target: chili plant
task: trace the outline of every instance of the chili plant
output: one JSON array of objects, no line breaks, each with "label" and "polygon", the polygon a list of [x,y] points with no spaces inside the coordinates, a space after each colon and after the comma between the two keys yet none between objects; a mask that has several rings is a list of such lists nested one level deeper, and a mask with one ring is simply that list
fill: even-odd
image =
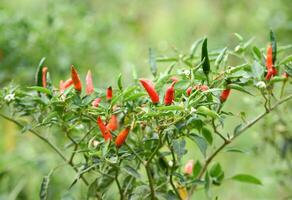
[{"label": "chili plant", "polygon": [[[43,141],[68,165],[76,172],[76,176],[68,185],[72,187],[81,180],[88,188],[87,199],[105,199],[113,191],[108,189],[114,186],[120,199],[191,199],[194,193],[201,189],[206,190],[206,195],[210,197],[212,186],[221,186],[225,175],[224,169],[216,159],[221,152],[231,150],[226,148],[250,128],[272,113],[281,111],[277,108],[292,99],[291,82],[289,78],[292,74],[292,56],[286,53],[291,46],[277,46],[273,31],[268,47],[268,55],[266,55],[267,47],[259,48],[253,45],[253,39],[245,41],[238,33],[239,44],[233,49],[227,47],[217,50],[208,50],[207,38],[198,39],[192,46],[189,53],[176,52],[172,57],[157,57],[150,55],[150,62],[153,78],[134,78],[134,84],[130,86],[123,85],[122,75],[118,78],[117,85],[104,88],[94,88],[93,83],[94,75],[89,71],[86,77],[78,74],[78,67],[71,66],[71,76],[67,81],[61,81],[57,88],[50,78],[50,67],[45,67],[45,57],[40,62],[37,70],[35,85],[29,87],[10,85],[3,89],[0,96],[1,116],[19,126],[22,132],[29,132]],[[245,113],[244,117],[225,109],[225,104],[229,102],[232,94],[246,95],[262,106],[262,113],[255,117],[253,113]],[[203,156],[184,163],[182,158],[193,149],[186,149],[186,138],[194,143]],[[66,138],[68,142],[65,146],[57,146],[42,133],[45,129],[63,134],[55,134],[56,138]],[[40,199],[46,199],[49,186],[49,180],[59,166],[55,167],[41,182]],[[261,184],[261,181],[253,176],[240,172],[231,177],[235,181]],[[240,116],[232,131],[223,126],[233,116]],[[68,76],[70,76],[70,70],[68,66]]]}]

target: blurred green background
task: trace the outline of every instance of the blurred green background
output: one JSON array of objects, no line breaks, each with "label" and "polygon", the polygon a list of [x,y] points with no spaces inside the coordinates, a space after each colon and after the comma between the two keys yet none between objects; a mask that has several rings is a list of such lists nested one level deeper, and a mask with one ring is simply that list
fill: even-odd
[{"label": "blurred green background", "polygon": [[[159,1],[123,0],[104,1],[98,0],[65,0],[61,1],[53,0],[0,0],[0,87],[12,81],[21,84],[33,84],[34,73],[40,58],[45,57],[55,85],[58,86],[59,80],[69,78],[69,66],[74,63],[84,78],[87,69],[93,70],[95,87],[104,87],[115,84],[115,79],[120,73],[125,77],[131,76],[134,68],[139,76],[150,76],[148,60],[148,51],[150,47],[156,50],[158,55],[170,55],[174,48],[187,52],[193,42],[204,35],[208,36],[210,49],[222,48],[223,46],[234,47],[237,40],[234,36],[235,32],[239,33],[245,38],[256,37],[255,43],[265,47],[268,40],[268,32],[271,27],[275,31],[280,44],[291,44],[292,26],[292,0],[259,0],[255,1],[233,0],[216,1],[212,0],[163,0]],[[1,121],[0,150],[0,199],[38,199],[38,194],[42,177],[48,173],[60,161],[45,145],[29,134],[21,135],[15,127],[9,123]],[[214,189],[213,193],[223,199],[282,199],[292,193],[283,183],[283,178],[275,173],[275,168],[280,169],[287,166],[279,159],[277,153],[268,146],[263,146],[260,135],[266,132],[257,126],[239,139],[236,145],[248,150],[248,154],[224,154],[218,157],[222,161],[227,177],[239,172],[254,173],[263,181],[264,185],[260,186],[245,185],[228,181],[221,187]],[[70,168],[66,167],[57,171],[52,180],[50,198],[55,199],[82,199],[85,189],[79,184],[69,191],[69,186],[74,176]],[[253,111],[248,98],[239,103],[234,95],[234,104],[226,104],[229,108],[236,107],[240,110]],[[204,193],[200,193],[195,199],[205,199]],[[126,84],[130,82],[130,78],[124,78]],[[190,157],[197,154],[189,154]]]}]

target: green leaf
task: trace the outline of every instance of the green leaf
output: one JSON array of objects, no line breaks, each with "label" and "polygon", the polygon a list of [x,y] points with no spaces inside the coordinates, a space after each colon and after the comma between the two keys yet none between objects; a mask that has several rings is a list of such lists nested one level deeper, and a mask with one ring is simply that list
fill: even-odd
[{"label": "green leaf", "polygon": [[151,70],[152,75],[155,77],[156,77],[157,73],[157,66],[155,56],[156,58],[155,53],[155,51],[153,49],[149,48],[149,62]]},{"label": "green leaf", "polygon": [[197,161],[194,166],[193,169],[193,176],[196,178],[199,174],[202,168],[202,166],[200,162],[198,161]]},{"label": "green leaf", "polygon": [[288,55],[288,56],[281,60],[280,65],[290,63],[288,62],[292,62],[292,55]]},{"label": "green leaf", "polygon": [[44,63],[46,59],[44,56],[40,61],[38,66],[37,69],[35,76],[35,83],[37,86],[41,86],[43,85],[42,82],[42,70],[44,66]]},{"label": "green leaf", "polygon": [[271,29],[270,32],[270,40],[272,47],[272,56],[273,64],[275,64],[277,56],[277,44],[275,35],[273,31]]},{"label": "green leaf", "polygon": [[257,80],[261,80],[262,77],[264,73],[264,69],[262,65],[261,65],[256,61],[254,61],[253,66],[252,64],[251,69],[253,77],[257,79]]},{"label": "green leaf", "polygon": [[220,54],[218,56],[215,61],[215,67],[218,68],[222,61],[227,51],[227,47],[225,47],[225,48],[221,50]]},{"label": "green leaf", "polygon": [[52,94],[52,93],[49,89],[39,86],[30,86],[32,87],[27,87],[27,89],[35,91],[42,93],[43,93],[47,94],[51,96]]},{"label": "green leaf", "polygon": [[183,110],[185,109],[181,106],[171,105],[173,106],[161,106],[157,107],[157,110],[167,111],[170,110],[168,111],[179,110]]},{"label": "green leaf", "polygon": [[227,87],[228,89],[232,89],[240,91],[253,96],[251,93],[246,90],[241,86],[237,84],[231,83],[233,84],[228,84]]},{"label": "green leaf", "polygon": [[229,152],[238,153],[247,153],[247,152],[241,149],[233,147],[229,147],[231,148],[226,148],[225,152]]},{"label": "green leaf", "polygon": [[186,144],[186,141],[183,139],[175,139],[177,140],[173,140],[172,144],[174,152],[177,155],[178,159],[179,161],[186,152],[187,152],[185,148]]},{"label": "green leaf", "polygon": [[255,46],[253,46],[252,51],[254,56],[257,60],[261,61],[262,58],[260,50]]},{"label": "green leaf", "polygon": [[238,33],[234,33],[234,34],[238,39],[241,43],[243,41],[243,37],[239,34]]},{"label": "green leaf", "polygon": [[44,176],[42,181],[39,196],[40,194],[40,199],[43,200],[47,200],[48,196],[48,190],[50,181],[50,177],[52,173],[52,171],[46,176]]},{"label": "green leaf", "polygon": [[96,197],[97,192],[98,188],[98,183],[97,185],[98,179],[95,180],[89,185],[87,193],[87,199],[91,199],[92,197]]},{"label": "green leaf", "polygon": [[219,118],[220,117],[215,111],[211,110],[205,106],[201,106],[198,108],[197,109],[198,112],[208,116],[215,119],[215,118]]},{"label": "green leaf", "polygon": [[194,54],[195,54],[198,47],[204,40],[204,38],[199,38],[201,39],[196,40],[192,45],[190,49],[190,57],[193,58]]},{"label": "green leaf", "polygon": [[[291,78],[292,75],[292,66],[287,66],[286,64],[285,69],[285,73],[286,71]],[[292,56],[290,57],[292,58]],[[291,60],[292,60],[292,59],[291,59]]]},{"label": "green leaf", "polygon": [[130,175],[137,179],[140,179],[141,177],[141,176],[137,170],[128,165],[125,166],[121,169]]},{"label": "green leaf", "polygon": [[244,125],[240,124],[235,127],[233,135],[236,137],[239,133],[240,135],[240,132],[243,126]]},{"label": "green leaf", "polygon": [[204,156],[204,157],[206,156],[206,152],[208,145],[205,139],[202,137],[193,133],[192,132],[189,136],[197,145],[199,148],[201,152]]},{"label": "green leaf", "polygon": [[117,84],[119,89],[120,90],[122,91],[123,87],[122,86],[122,76],[123,75],[119,74],[118,79],[118,80]]},{"label": "green leaf", "polygon": [[220,163],[217,163],[213,165],[210,170],[210,176],[213,177],[217,177],[221,175],[223,173]]},{"label": "green leaf", "polygon": [[257,178],[251,175],[245,174],[239,174],[234,176],[233,175],[232,179],[238,181],[252,184],[261,185],[262,185],[262,182]]},{"label": "green leaf", "polygon": [[207,77],[210,71],[210,64],[208,55],[207,42],[207,38],[205,38],[202,45],[202,50],[201,61],[203,61],[202,68],[203,66],[203,71]]},{"label": "green leaf", "polygon": [[213,139],[211,131],[207,128],[205,127],[202,128],[202,133],[203,137],[207,140],[210,145],[212,145]]}]

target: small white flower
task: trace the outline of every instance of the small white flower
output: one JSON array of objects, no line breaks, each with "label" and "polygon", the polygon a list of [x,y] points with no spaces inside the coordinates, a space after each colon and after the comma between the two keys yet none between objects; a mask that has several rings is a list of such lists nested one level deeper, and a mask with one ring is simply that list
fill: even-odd
[{"label": "small white flower", "polygon": [[261,81],[257,83],[256,86],[257,87],[261,89],[262,89],[266,88],[266,84],[262,81]]},{"label": "small white flower", "polygon": [[170,160],[168,163],[169,167],[172,167],[173,165],[173,161]]},{"label": "small white flower", "polygon": [[6,95],[4,98],[5,101],[10,102],[14,100],[15,100],[15,94],[13,93]]}]

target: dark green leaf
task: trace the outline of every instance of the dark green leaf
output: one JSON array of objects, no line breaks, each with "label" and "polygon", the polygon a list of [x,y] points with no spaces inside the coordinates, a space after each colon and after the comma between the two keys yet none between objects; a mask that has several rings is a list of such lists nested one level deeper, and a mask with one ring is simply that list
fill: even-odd
[{"label": "dark green leaf", "polygon": [[253,46],[252,51],[255,58],[259,61],[261,61],[262,58],[260,50],[255,46]]},{"label": "dark green leaf", "polygon": [[121,90],[121,92],[123,88],[122,85],[122,76],[120,73],[118,77],[118,82],[117,82],[119,90]]},{"label": "dark green leaf", "polygon": [[198,108],[197,109],[198,112],[211,117],[212,118],[219,118],[219,116],[215,111],[211,110],[205,106],[201,106]]},{"label": "dark green leaf", "polygon": [[270,32],[270,40],[272,47],[272,56],[273,64],[275,64],[277,56],[277,44],[275,35],[273,31],[271,29]]},{"label": "dark green leaf", "polygon": [[207,128],[205,127],[202,128],[202,133],[203,137],[207,140],[210,145],[212,145],[213,139],[211,131]]},{"label": "dark green leaf", "polygon": [[44,66],[44,63],[46,59],[44,56],[40,61],[38,66],[37,69],[35,76],[35,82],[36,86],[40,86],[44,85],[42,83],[42,70]]},{"label": "dark green leaf", "polygon": [[193,176],[196,178],[199,174],[202,168],[202,166],[200,162],[198,161],[197,161],[194,166],[193,169]]},{"label": "dark green leaf", "polygon": [[98,188],[98,183],[97,185],[98,179],[97,179],[91,183],[88,188],[87,195],[87,199],[89,199],[93,197],[96,197],[97,192]]},{"label": "dark green leaf", "polygon": [[141,177],[141,176],[137,170],[128,165],[127,165],[122,168],[123,170],[124,171],[130,175],[137,179],[140,179]]},{"label": "dark green leaf", "polygon": [[186,144],[186,141],[183,139],[176,139],[175,141],[174,139],[172,143],[173,149],[179,160],[181,159],[183,155],[187,152],[185,148]]},{"label": "dark green leaf", "polygon": [[189,136],[197,145],[204,156],[206,156],[206,152],[208,145],[205,139],[202,137],[193,133],[192,132]]},{"label": "dark green leaf", "polygon": [[207,42],[207,38],[205,38],[202,45],[202,50],[201,61],[203,61],[203,65],[202,63],[204,73],[205,73],[207,77],[210,71],[210,64],[208,55]]},{"label": "dark green leaf", "polygon": [[261,181],[257,178],[251,175],[245,174],[239,174],[234,176],[231,178],[237,181],[248,183],[259,185],[262,185]]},{"label": "dark green leaf", "polygon": [[212,177],[216,177],[220,176],[223,172],[220,164],[218,163],[217,163],[213,165],[210,170],[210,176]]}]

